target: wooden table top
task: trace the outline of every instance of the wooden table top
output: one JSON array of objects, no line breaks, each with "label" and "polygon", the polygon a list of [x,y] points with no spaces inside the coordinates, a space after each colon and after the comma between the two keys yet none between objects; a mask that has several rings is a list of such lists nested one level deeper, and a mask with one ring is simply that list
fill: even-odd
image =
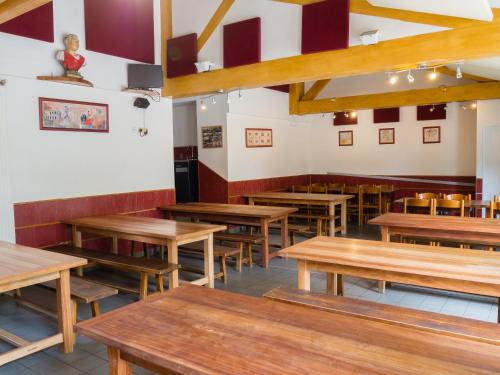
[{"label": "wooden table top", "polygon": [[297,208],[279,207],[242,205],[234,204],[202,203],[194,202],[196,203],[190,203],[180,204],[159,208],[166,211],[190,213],[213,214],[232,216],[255,217],[270,219],[283,216],[297,211]]},{"label": "wooden table top", "polygon": [[86,260],[81,258],[58,254],[48,251],[0,241],[0,284],[6,284],[48,274],[82,266],[88,263]]},{"label": "wooden table top", "polygon": [[340,202],[345,201],[354,197],[353,195],[328,194],[302,193],[277,192],[263,192],[261,193],[246,194],[245,197],[250,198],[260,198],[280,200],[301,201],[333,202]]},{"label": "wooden table top", "polygon": [[195,236],[201,236],[216,232],[225,230],[227,226],[181,222],[169,220],[145,217],[118,215],[109,215],[105,216],[99,216],[74,219],[65,221],[65,223],[82,227],[119,233],[165,239],[178,241]]},{"label": "wooden table top", "polygon": [[[369,374],[455,374],[500,374],[499,346],[492,344],[399,326],[351,316],[216,290],[187,285],[174,290],[105,314],[97,318],[79,323],[76,330],[81,334],[120,350],[125,358],[134,357],[178,373],[201,374],[234,374],[240,372],[247,374]],[[148,319],[136,319],[145,315]]]},{"label": "wooden table top", "polygon": [[397,228],[406,228],[432,230],[437,230],[451,232],[472,233],[494,235],[500,235],[500,220],[494,219],[488,219],[469,217],[443,216],[436,216],[416,214],[388,213],[377,217],[368,221],[369,224]]},{"label": "wooden table top", "polygon": [[[472,200],[468,201],[466,200],[463,205],[467,208],[471,208],[469,207],[476,208],[486,208],[490,207],[491,203],[491,200]],[[395,200],[394,203],[403,204],[404,204],[404,198],[402,198]],[[415,198],[413,197],[408,197],[411,198]]]},{"label": "wooden table top", "polygon": [[463,281],[478,282],[500,286],[500,253],[461,249],[387,242],[328,237],[317,237],[280,251],[279,254],[285,257],[316,262],[358,267],[418,275],[452,279],[457,279]]}]

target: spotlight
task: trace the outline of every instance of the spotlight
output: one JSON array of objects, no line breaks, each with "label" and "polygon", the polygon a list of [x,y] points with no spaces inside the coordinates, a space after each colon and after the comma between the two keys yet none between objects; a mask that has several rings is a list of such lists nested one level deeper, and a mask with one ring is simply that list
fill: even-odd
[{"label": "spotlight", "polygon": [[335,96],[334,98],[329,99],[333,102],[337,101],[336,100]]},{"label": "spotlight", "polygon": [[390,75],[388,80],[391,85],[395,85],[398,82],[399,78],[397,74],[392,74]]},{"label": "spotlight", "polygon": [[349,113],[348,112],[344,112],[344,116],[347,118],[349,118]]},{"label": "spotlight", "polygon": [[457,79],[462,79],[463,76],[460,65],[457,65],[456,76]]},{"label": "spotlight", "polygon": [[430,112],[434,112],[435,110],[435,105],[432,105],[431,109],[430,107]]},{"label": "spotlight", "polygon": [[407,77],[409,83],[414,83],[415,79],[413,75],[412,76],[412,72],[413,71],[409,70]]},{"label": "spotlight", "polygon": [[351,113],[351,118],[356,118],[357,117],[357,113],[358,112],[354,111],[352,112]]},{"label": "spotlight", "polygon": [[213,97],[212,98],[212,104],[215,105],[217,103],[216,100],[215,96]]},{"label": "spotlight", "polygon": [[205,103],[204,100],[201,100],[200,108],[203,112],[204,111],[208,108],[207,107]]},{"label": "spotlight", "polygon": [[437,79],[438,78],[438,74],[436,70],[436,68],[434,68],[432,72],[429,75],[430,80],[434,80],[433,81]]},{"label": "spotlight", "polygon": [[333,116],[333,120],[335,120],[337,116],[336,115],[334,112],[332,118]]},{"label": "spotlight", "polygon": [[477,103],[475,102],[471,104],[471,108],[473,109],[477,109]]},{"label": "spotlight", "polygon": [[241,99],[243,98],[243,95],[241,90],[239,90],[238,94],[238,98]]},{"label": "spotlight", "polygon": [[227,94],[227,98],[226,102],[227,104],[231,104],[231,102],[230,93]]},{"label": "spotlight", "polygon": [[461,109],[465,111],[466,109],[467,111],[467,106],[462,104],[461,107]]}]

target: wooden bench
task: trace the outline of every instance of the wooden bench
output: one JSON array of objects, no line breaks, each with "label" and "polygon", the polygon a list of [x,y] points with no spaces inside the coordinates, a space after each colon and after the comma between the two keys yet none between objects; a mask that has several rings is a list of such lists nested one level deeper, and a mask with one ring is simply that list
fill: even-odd
[{"label": "wooden bench", "polygon": [[243,263],[247,264],[251,267],[253,267],[253,253],[252,246],[262,243],[264,238],[262,236],[251,233],[235,233],[219,232],[214,234],[214,239],[221,241],[234,242],[239,247],[241,243],[246,246],[246,256],[242,254],[242,257],[240,258],[240,262],[238,262],[238,269],[241,273],[241,264]]},{"label": "wooden bench", "polygon": [[[163,281],[163,277],[171,272],[180,268],[177,264],[166,263],[160,260],[139,258],[112,254],[76,247],[69,245],[60,245],[46,248],[47,250],[59,253],[76,256],[87,259],[87,260],[100,266],[116,269],[122,271],[136,272],[140,274],[140,280],[139,293],[140,299],[145,299],[148,295],[148,284],[150,275],[155,277],[156,285],[156,291],[160,293],[164,291]],[[122,288],[118,285],[110,285],[117,289],[129,292],[132,290]]]},{"label": "wooden bench", "polygon": [[[291,246],[295,244],[296,240],[296,234],[301,233],[306,233],[310,230],[310,226],[306,225],[292,224],[288,224],[288,228],[290,237],[290,244]],[[271,223],[268,228],[277,229],[281,229],[281,224],[277,223]]]},{"label": "wooden bench", "polygon": [[[226,262],[228,257],[235,257],[237,260],[237,264],[240,264],[239,268],[241,271],[242,245],[237,248],[219,245],[214,245],[213,249],[214,257],[218,259],[220,267],[220,272],[215,274],[214,277],[216,279],[221,278],[226,285],[228,279]],[[203,243],[199,242],[182,245],[179,249],[179,253],[187,253],[195,255],[203,254],[204,250]],[[201,273],[202,271],[197,269],[183,266],[183,270],[196,273]]]},{"label": "wooden bench", "polygon": [[500,327],[496,324],[458,317],[400,307],[336,296],[329,294],[311,292],[290,288],[276,288],[264,294],[266,298],[277,301],[307,307],[339,314],[353,316],[394,325],[410,327],[420,330],[433,332],[492,344],[500,346]]},{"label": "wooden bench", "polygon": [[[316,220],[316,235],[319,236],[323,235],[323,222],[326,223],[324,227],[327,232],[328,230],[328,223],[331,219],[331,217],[327,215],[308,214],[294,213],[289,215],[290,218],[301,219],[312,220]],[[334,216],[333,219],[334,220],[340,219],[340,216]]]}]

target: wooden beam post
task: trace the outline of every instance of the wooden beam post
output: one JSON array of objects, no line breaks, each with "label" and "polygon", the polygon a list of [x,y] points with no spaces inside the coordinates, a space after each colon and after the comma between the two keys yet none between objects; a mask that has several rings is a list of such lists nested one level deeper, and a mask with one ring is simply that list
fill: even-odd
[{"label": "wooden beam post", "polygon": [[203,31],[200,35],[198,39],[198,51],[200,51],[204,46],[217,27],[225,16],[234,3],[235,0],[223,0],[222,2],[209,21]]},{"label": "wooden beam post", "polygon": [[53,0],[8,0],[6,1],[0,1],[0,25],[30,11],[48,3]]},{"label": "wooden beam post", "polygon": [[172,29],[172,0],[161,0],[161,61],[164,78],[164,86],[162,90],[162,94],[164,97],[166,92],[167,74],[167,40],[172,38],[173,34]]},{"label": "wooden beam post", "polygon": [[425,105],[462,101],[500,99],[500,83],[496,82],[489,83],[480,83],[442,88],[436,88],[374,94],[346,97],[338,98],[334,101],[327,99],[311,101],[301,101],[298,105],[298,115],[325,113],[340,111],[370,109]]},{"label": "wooden beam post", "polygon": [[305,84],[303,83],[295,83],[290,85],[289,100],[289,104],[290,114],[298,114],[299,110],[299,102],[302,97],[304,94],[304,90]]}]

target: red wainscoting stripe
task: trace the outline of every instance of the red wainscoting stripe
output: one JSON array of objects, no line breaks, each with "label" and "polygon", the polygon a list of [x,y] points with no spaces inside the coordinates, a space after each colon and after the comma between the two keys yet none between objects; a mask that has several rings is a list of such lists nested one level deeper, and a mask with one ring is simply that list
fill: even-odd
[{"label": "red wainscoting stripe", "polygon": [[52,43],[54,42],[53,2],[50,2],[20,16],[0,25],[0,32],[2,32]]},{"label": "red wainscoting stripe", "polygon": [[174,147],[174,160],[196,160],[198,157],[198,150],[197,146],[184,146],[182,147]]},{"label": "red wainscoting stripe", "polygon": [[198,160],[198,170],[199,192],[199,201],[209,203],[228,203],[228,181],[222,177],[203,163]]},{"label": "red wainscoting stripe", "polygon": [[223,30],[223,55],[224,67],[227,68],[261,62],[261,19],[257,17],[257,18],[250,19],[232,24],[224,25]]},{"label": "red wainscoting stripe", "polygon": [[84,4],[85,16],[85,27],[86,49],[92,51],[151,64],[155,64],[154,29],[154,15],[153,0],[85,0]]},{"label": "red wainscoting stripe", "polygon": [[185,75],[195,74],[197,71],[195,64],[198,60],[198,55],[197,34],[195,33],[190,34],[170,39],[167,42],[167,77],[172,78]]},{"label": "red wainscoting stripe", "polygon": [[[14,205],[14,210],[16,230],[16,242],[27,246],[44,247],[71,240],[71,232],[69,227],[61,223],[61,221],[80,217],[110,214],[127,214],[145,216],[161,217],[160,213],[155,210],[158,206],[175,204],[175,189],[164,189],[160,190],[126,193],[52,200],[18,203]],[[102,245],[103,241],[90,241],[84,245],[91,246],[96,243]],[[124,242],[119,251],[124,251],[131,246]]]}]

